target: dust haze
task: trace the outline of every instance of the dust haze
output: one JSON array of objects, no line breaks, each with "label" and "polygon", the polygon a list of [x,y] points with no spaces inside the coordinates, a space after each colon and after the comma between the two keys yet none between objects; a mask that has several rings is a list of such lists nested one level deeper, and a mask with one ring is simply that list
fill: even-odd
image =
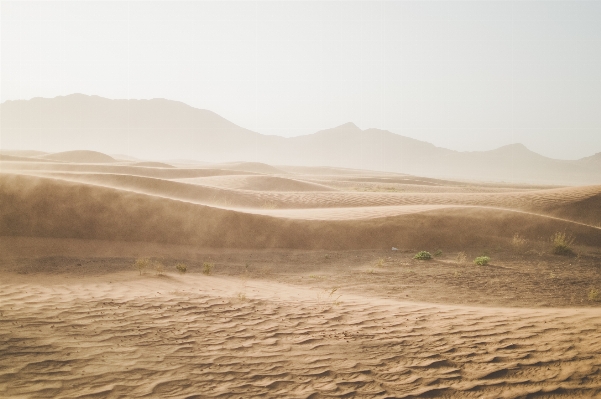
[{"label": "dust haze", "polygon": [[601,395],[601,205],[601,154],[596,87],[601,6],[586,2],[281,2],[143,2],[2,2],[2,79],[0,127],[0,396],[10,398],[140,397],[163,398],[349,398],[585,398]]}]

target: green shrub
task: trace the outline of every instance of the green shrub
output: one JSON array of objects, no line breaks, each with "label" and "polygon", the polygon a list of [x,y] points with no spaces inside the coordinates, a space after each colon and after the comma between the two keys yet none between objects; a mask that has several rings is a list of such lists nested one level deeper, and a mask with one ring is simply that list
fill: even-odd
[{"label": "green shrub", "polygon": [[203,269],[202,273],[206,275],[210,275],[212,272],[214,265],[213,263],[204,262],[203,265]]},{"label": "green shrub", "polygon": [[429,252],[425,251],[419,251],[414,257],[414,259],[423,260],[428,260],[432,259],[432,255]]},{"label": "green shrub", "polygon": [[439,257],[437,256],[442,256],[443,254],[442,250],[438,249],[440,250],[435,251],[434,256]]},{"label": "green shrub", "polygon": [[482,256],[475,258],[474,263],[474,264],[482,266],[487,265],[490,260],[491,259],[487,256]]},{"label": "green shrub", "polygon": [[557,232],[551,237],[551,241],[553,246],[553,253],[559,255],[572,255],[573,251],[571,248],[575,238],[571,235],[567,234],[564,230],[564,232]]},{"label": "green shrub", "polygon": [[175,267],[179,273],[183,274],[187,272],[187,265],[183,263],[177,263]]}]

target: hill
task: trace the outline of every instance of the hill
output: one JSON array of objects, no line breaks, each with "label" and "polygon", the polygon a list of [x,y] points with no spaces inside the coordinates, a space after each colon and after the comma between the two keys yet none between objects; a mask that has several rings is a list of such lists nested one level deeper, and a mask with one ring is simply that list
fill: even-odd
[{"label": "hill", "polygon": [[180,102],[161,99],[143,100],[113,100],[95,96],[74,94],[51,99],[37,98],[29,100],[7,101],[1,104],[3,144],[6,148],[15,148],[60,151],[87,148],[108,153],[127,153],[145,159],[194,159],[206,162],[259,162],[277,165],[317,166],[362,169],[406,173],[415,175],[459,179],[573,185],[601,183],[601,163],[598,155],[574,161],[551,159],[532,152],[520,144],[513,144],[490,151],[460,152],[438,147],[432,144],[378,129],[362,129],[351,123],[307,135],[289,138],[265,135],[243,128],[208,110],[197,109]]}]

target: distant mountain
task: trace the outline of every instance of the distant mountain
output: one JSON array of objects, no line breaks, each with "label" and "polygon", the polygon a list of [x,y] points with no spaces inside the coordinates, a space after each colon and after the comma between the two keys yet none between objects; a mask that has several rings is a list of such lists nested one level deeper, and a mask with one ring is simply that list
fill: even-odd
[{"label": "distant mountain", "polygon": [[180,102],[161,99],[143,100],[112,100],[96,96],[74,94],[51,99],[37,98],[29,100],[7,101],[0,105],[2,149],[40,150],[51,152],[86,149],[113,154],[127,154],[143,159],[193,159],[205,162],[227,162],[240,161],[263,162],[276,165],[323,166],[368,169],[437,177],[497,181],[526,182],[556,184],[601,184],[601,154],[573,161],[556,160],[534,153],[521,144],[513,144],[490,151],[460,152],[437,147],[432,144],[378,129],[362,130],[352,123],[298,137],[288,138],[260,134],[241,127],[208,110],[197,109]]}]

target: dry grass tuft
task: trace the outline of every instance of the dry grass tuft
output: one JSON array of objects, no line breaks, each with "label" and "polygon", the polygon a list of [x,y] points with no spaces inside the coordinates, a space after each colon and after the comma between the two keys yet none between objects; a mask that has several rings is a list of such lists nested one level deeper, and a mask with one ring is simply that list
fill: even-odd
[{"label": "dry grass tuft", "polygon": [[559,255],[571,255],[574,253],[571,247],[575,239],[571,234],[567,234],[564,230],[564,232],[557,232],[551,237],[551,241],[553,246],[553,253]]},{"label": "dry grass tuft", "polygon": [[135,260],[134,267],[138,270],[140,275],[144,274],[143,273],[148,267],[150,263],[149,259],[147,258],[139,258]]},{"label": "dry grass tuft", "polygon": [[177,263],[175,267],[179,273],[184,274],[187,272],[187,265],[183,263]]},{"label": "dry grass tuft", "polygon": [[157,276],[161,276],[165,275],[165,268],[163,264],[159,261],[155,261],[154,264],[154,268],[156,275]]},{"label": "dry grass tuft", "polygon": [[203,269],[202,273],[206,275],[211,275],[214,267],[214,264],[212,263],[204,262],[203,265]]},{"label": "dry grass tuft", "polygon": [[517,250],[522,250],[527,243],[527,239],[526,239],[516,232],[513,237],[511,243],[513,247]]}]

